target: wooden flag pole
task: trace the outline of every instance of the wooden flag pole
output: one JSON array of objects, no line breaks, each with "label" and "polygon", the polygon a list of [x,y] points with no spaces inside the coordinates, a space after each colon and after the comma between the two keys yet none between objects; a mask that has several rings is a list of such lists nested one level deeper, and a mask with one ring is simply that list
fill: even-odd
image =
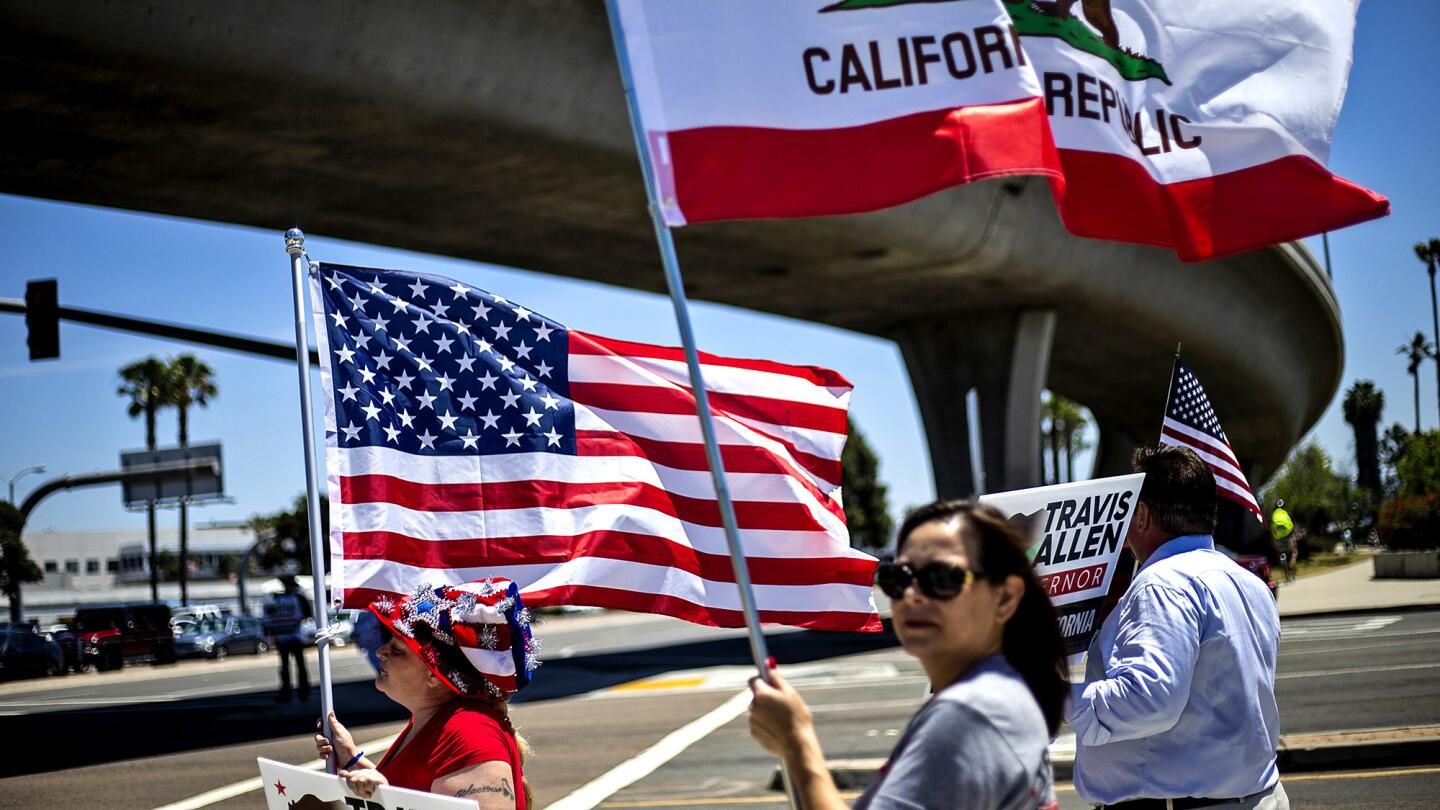
[{"label": "wooden flag pole", "polygon": [[[308,260],[304,247],[304,234],[299,228],[292,228],[285,233],[285,248],[290,257],[295,316],[296,356],[299,384],[302,434],[306,479],[308,522],[312,571],[312,599],[317,631],[325,632],[329,627],[328,604],[324,578],[324,555],[325,539],[321,527],[318,472],[316,468],[312,418],[308,336],[304,291]],[[334,739],[329,718],[334,706],[328,639],[322,637],[317,641],[322,733],[328,739]],[[336,763],[333,757],[326,760],[326,771],[332,774],[336,772]],[[297,662],[300,667],[304,666],[303,657]]]},{"label": "wooden flag pole", "polygon": [[[621,23],[617,0],[605,0],[638,158],[641,166],[652,221],[683,347],[707,457],[747,629],[753,661],[762,678],[769,680],[768,653],[759,619],[747,565],[739,539],[736,519],[719,449],[685,294],[682,276],[671,230],[665,223],[660,205],[655,194],[655,180],[648,141],[641,119],[635,92],[632,69]],[[786,790],[791,806],[797,810],[801,807],[794,788],[794,783],[782,759]]]}]

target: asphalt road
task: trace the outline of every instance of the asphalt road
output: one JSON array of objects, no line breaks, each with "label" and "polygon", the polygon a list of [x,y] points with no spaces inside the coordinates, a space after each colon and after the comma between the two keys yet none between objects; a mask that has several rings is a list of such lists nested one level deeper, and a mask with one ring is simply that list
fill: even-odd
[{"label": "asphalt road", "polygon": [[[775,763],[747,737],[742,703],[729,702],[752,672],[743,633],[708,629],[648,616],[586,615],[553,620],[541,629],[547,662],[513,711],[517,724],[536,749],[527,771],[541,808],[581,787],[710,712],[713,727],[682,751],[660,751],[651,771],[602,801],[614,807],[728,807],[783,806],[783,799],[768,787]],[[256,755],[300,764],[314,757],[306,736],[318,712],[318,702],[277,706],[272,700],[275,658],[237,659],[0,685],[0,728],[8,747],[0,766],[0,807],[49,807],[94,797],[116,808],[162,806],[256,777]],[[1440,611],[1284,621],[1278,688],[1284,733],[1439,723]],[[916,663],[884,637],[787,632],[771,638],[772,650],[815,708],[827,754],[833,759],[884,757],[927,689]],[[1349,774],[1294,774],[1286,780],[1296,807],[1429,807],[1440,788],[1440,768],[1407,768]],[[359,740],[379,740],[401,730],[403,713],[372,690],[369,667],[352,648],[335,653],[336,703]],[[261,793],[252,790],[226,800],[192,807],[260,807]],[[1062,784],[1061,807],[1084,807]]]}]

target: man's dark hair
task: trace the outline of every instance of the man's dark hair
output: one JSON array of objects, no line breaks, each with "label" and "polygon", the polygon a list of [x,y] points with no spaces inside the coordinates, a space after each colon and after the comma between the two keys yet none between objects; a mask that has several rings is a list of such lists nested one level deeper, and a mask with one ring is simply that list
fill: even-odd
[{"label": "man's dark hair", "polygon": [[1172,536],[1196,534],[1213,534],[1217,518],[1217,499],[1215,478],[1208,466],[1192,451],[1182,447],[1162,445],[1155,448],[1143,447],[1136,450],[1132,458],[1133,470],[1146,474],[1138,499],[1145,504],[1159,527]]}]

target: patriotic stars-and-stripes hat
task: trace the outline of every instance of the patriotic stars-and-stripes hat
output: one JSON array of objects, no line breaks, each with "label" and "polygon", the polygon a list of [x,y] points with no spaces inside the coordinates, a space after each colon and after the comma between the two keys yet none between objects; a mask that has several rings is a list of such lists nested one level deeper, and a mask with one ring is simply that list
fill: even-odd
[{"label": "patriotic stars-and-stripes hat", "polygon": [[378,598],[368,608],[391,632],[399,636],[454,693],[468,697],[488,696],[499,699],[527,685],[538,664],[539,639],[531,634],[529,610],[523,606],[517,584],[506,579],[489,579],[453,586],[424,584],[407,596]]}]

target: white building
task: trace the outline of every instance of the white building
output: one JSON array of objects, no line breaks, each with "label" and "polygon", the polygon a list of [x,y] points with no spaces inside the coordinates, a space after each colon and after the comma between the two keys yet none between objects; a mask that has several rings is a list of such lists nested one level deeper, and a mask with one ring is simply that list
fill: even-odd
[{"label": "white building", "polygon": [[[148,533],[142,529],[76,532],[25,532],[21,538],[45,579],[22,587],[25,615],[45,621],[72,613],[78,605],[124,601],[149,601]],[[191,604],[209,601],[233,602],[238,592],[233,575],[217,578],[221,556],[244,556],[257,540],[250,528],[232,525],[199,525],[191,526],[188,539],[190,571],[188,590]],[[157,550],[179,554],[178,530],[173,526],[157,531]],[[161,600],[178,600],[178,582],[160,583]],[[256,575],[252,577],[256,584],[269,577]]]},{"label": "white building", "polygon": [[[26,587],[35,590],[103,591],[119,585],[149,583],[148,539],[145,529],[127,530],[74,532],[25,532],[23,540],[32,558],[44,574],[44,580]],[[198,525],[191,527],[189,534],[190,580],[197,581],[216,578],[221,555],[244,555],[256,541],[254,533],[247,527]],[[172,528],[157,530],[157,550],[179,554],[178,529]]]}]

